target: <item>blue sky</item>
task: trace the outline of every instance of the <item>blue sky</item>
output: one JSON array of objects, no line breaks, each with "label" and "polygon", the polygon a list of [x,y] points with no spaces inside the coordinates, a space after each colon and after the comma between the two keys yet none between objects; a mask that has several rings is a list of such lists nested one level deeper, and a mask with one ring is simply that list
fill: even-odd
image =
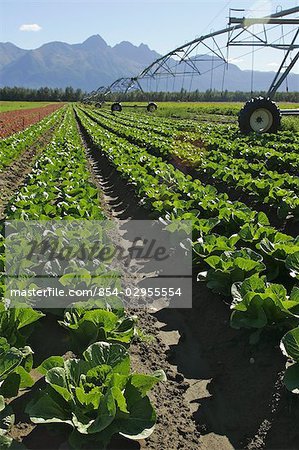
[{"label": "blue sky", "polygon": [[[193,0],[188,1],[176,0],[141,0],[137,1],[95,0],[86,1],[72,0],[41,0],[37,1],[17,0],[0,0],[0,42],[9,41],[23,48],[29,49],[38,47],[44,43],[56,40],[72,43],[82,42],[88,37],[94,34],[100,34],[109,45],[114,45],[120,41],[127,40],[137,45],[143,42],[162,54],[198,36],[226,26],[229,7],[234,7],[247,9],[251,7],[256,10],[262,15],[275,10],[278,5],[287,8],[299,5],[299,0],[234,0],[228,1],[211,0],[207,1]],[[260,70],[273,70],[280,60],[277,51],[272,52],[268,50],[263,57],[261,52],[255,57],[255,67]],[[242,68],[251,68],[251,58],[233,55],[237,64]]]}]

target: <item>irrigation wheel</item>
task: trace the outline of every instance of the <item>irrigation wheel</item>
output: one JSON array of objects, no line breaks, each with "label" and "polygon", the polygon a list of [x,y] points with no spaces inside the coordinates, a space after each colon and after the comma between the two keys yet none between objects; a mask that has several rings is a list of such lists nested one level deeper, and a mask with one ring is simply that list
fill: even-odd
[{"label": "irrigation wheel", "polygon": [[280,111],[276,104],[268,98],[258,97],[252,99],[246,103],[239,113],[239,119],[238,117],[240,131],[247,134],[251,132],[264,133],[276,133],[280,127],[281,121],[281,116]]},{"label": "irrigation wheel", "polygon": [[122,107],[121,103],[117,102],[116,102],[112,104],[111,107],[111,111],[114,112],[120,112],[122,111]]},{"label": "irrigation wheel", "polygon": [[147,106],[147,110],[148,112],[152,112],[156,111],[158,107],[156,103],[152,102],[149,102]]}]

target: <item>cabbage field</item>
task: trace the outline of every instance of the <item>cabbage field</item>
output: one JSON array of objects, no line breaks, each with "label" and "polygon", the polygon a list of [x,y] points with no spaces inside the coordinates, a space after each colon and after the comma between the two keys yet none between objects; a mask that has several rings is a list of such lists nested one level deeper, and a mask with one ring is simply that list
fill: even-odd
[{"label": "cabbage field", "polygon": [[[169,450],[292,449],[299,448],[299,169],[299,122],[286,118],[277,134],[241,134],[237,125],[235,104],[198,105],[195,116],[187,112],[195,106],[170,104],[152,114],[140,108],[127,108],[116,114],[107,109],[77,103],[57,106],[39,121],[0,140],[0,294],[0,448],[23,449],[144,449]],[[120,225],[129,219],[156,220],[166,224],[184,220],[192,222],[192,236],[181,243],[186,254],[192,253],[192,308],[129,309],[117,297],[114,304],[103,301],[101,305],[79,304],[61,311],[23,306],[9,307],[5,291],[5,247],[4,226],[7,221],[69,221],[76,220],[99,221],[107,219]]]}]

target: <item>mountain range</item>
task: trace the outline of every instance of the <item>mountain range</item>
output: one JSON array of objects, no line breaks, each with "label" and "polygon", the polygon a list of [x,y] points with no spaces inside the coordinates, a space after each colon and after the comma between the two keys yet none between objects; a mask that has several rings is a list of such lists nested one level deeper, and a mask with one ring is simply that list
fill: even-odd
[{"label": "mountain range", "polygon": [[[24,50],[11,43],[0,43],[0,87],[7,86],[19,86],[37,88],[43,86],[64,88],[70,86],[88,91],[95,89],[102,85],[107,86],[121,76],[135,76],[161,55],[144,44],[136,46],[129,42],[124,41],[112,47],[108,45],[100,35],[95,35],[90,37],[81,44],[69,44],[62,42],[51,42],[32,50]],[[181,88],[204,91],[211,87],[211,73],[209,69],[211,65],[209,61],[198,62],[202,76],[187,77],[183,80],[178,78],[168,83],[165,81],[147,86],[151,90],[180,90]],[[237,65],[229,64],[225,72],[225,88],[231,91],[249,91],[251,84],[251,71],[242,71]],[[254,71],[253,76],[255,90],[267,90],[276,72],[262,72]],[[213,88],[218,90],[222,88],[223,74],[223,68],[218,68],[213,73]],[[299,90],[299,74],[289,74],[289,90]]]}]

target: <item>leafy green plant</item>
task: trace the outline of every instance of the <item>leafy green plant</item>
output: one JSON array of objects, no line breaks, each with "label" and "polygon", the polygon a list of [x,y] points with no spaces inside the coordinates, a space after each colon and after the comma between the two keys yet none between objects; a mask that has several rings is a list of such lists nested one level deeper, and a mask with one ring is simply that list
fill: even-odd
[{"label": "leafy green plant", "polygon": [[212,268],[207,271],[198,274],[198,280],[206,280],[208,287],[212,289],[216,293],[220,293],[226,295],[230,295],[232,285],[238,281],[243,281],[247,278],[256,273],[259,273],[265,270],[265,267],[262,256],[247,248],[243,248],[240,250],[223,252],[220,256],[216,255],[206,258],[205,262]]},{"label": "leafy green plant", "polygon": [[[282,285],[267,283],[265,277],[259,277],[259,275],[254,275],[243,282],[235,283],[232,287],[232,291],[233,301],[231,305],[232,312],[231,316],[230,323],[233,328],[253,328],[261,331],[265,328],[294,328],[299,322],[299,288],[294,288],[289,297],[286,290]],[[259,337],[259,332],[251,337],[254,339]]]},{"label": "leafy green plant", "polygon": [[76,306],[65,312],[63,321],[59,321],[60,325],[69,330],[72,344],[72,348],[76,352],[81,352],[86,349],[89,345],[98,341],[117,342],[128,344],[136,334],[136,328],[137,316],[127,316],[123,310],[117,311],[110,311],[103,309],[94,309],[86,310],[85,306],[79,307]]},{"label": "leafy green plant", "polygon": [[26,304],[22,305],[18,305],[18,307],[10,308],[4,305],[4,303],[0,303],[0,334],[7,339],[8,343],[17,347],[23,347],[27,342],[27,338],[29,337],[33,330],[34,325],[40,318],[44,317],[44,314],[29,307]]},{"label": "leafy green plant", "polygon": [[290,274],[291,276],[295,278],[299,279],[299,251],[296,252],[291,254],[287,257],[286,262],[286,266],[288,270],[289,268]]},{"label": "leafy green plant", "polygon": [[32,368],[33,362],[33,353],[30,347],[27,346],[23,348],[19,349],[10,346],[5,338],[1,337],[0,340],[0,395],[7,397],[12,397],[16,395],[19,389],[24,389],[33,386],[34,382],[29,373]]},{"label": "leafy green plant", "polygon": [[285,334],[281,341],[280,347],[284,355],[288,357],[289,359],[284,377],[284,383],[288,390],[296,394],[299,394],[299,327],[292,330]]},{"label": "leafy green plant", "polygon": [[135,374],[130,373],[130,359],[127,351],[121,344],[98,342],[91,345],[83,354],[83,360],[71,359],[65,361],[52,357],[53,363],[60,361],[60,366],[50,368],[47,372],[45,378],[48,386],[43,390],[28,404],[26,411],[34,423],[63,423],[69,425],[73,430],[70,435],[69,440],[72,447],[77,449],[86,447],[91,448],[92,442],[96,444],[97,449],[105,449],[114,434],[118,433],[133,440],[146,438],[152,433],[156,420],[156,414],[146,393],[158,382],[166,379],[163,370],[150,375]]},{"label": "leafy green plant", "polygon": [[240,238],[238,235],[234,235],[229,238],[223,236],[219,236],[214,234],[210,234],[196,240],[193,244],[193,252],[201,258],[205,258],[211,255],[221,255],[225,251],[233,251],[236,249],[235,247]]},{"label": "leafy green plant", "polygon": [[21,153],[35,143],[37,139],[38,139],[61,119],[65,111],[65,108],[61,108],[61,109],[57,111],[46,117],[37,123],[31,126],[25,130],[18,133],[15,133],[5,139],[0,139],[0,172],[9,166],[12,161]]}]

